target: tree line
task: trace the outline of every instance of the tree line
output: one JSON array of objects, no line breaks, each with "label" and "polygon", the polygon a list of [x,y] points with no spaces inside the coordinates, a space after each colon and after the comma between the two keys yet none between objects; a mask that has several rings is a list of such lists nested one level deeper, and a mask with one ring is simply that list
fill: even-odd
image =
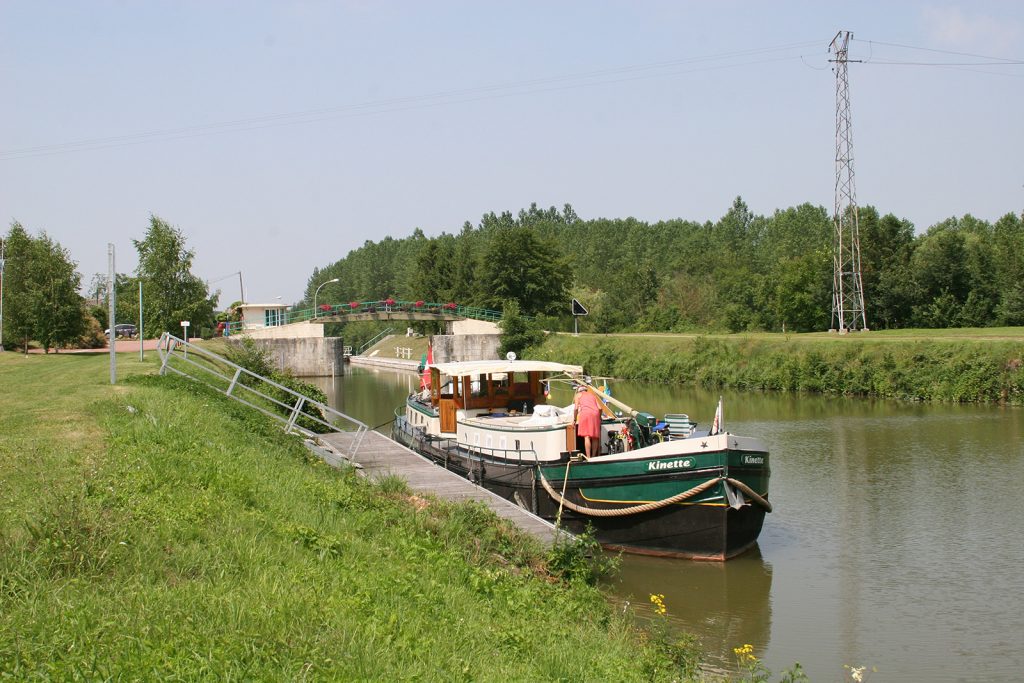
[{"label": "tree line", "polygon": [[[523,315],[536,317],[549,329],[571,329],[570,298],[577,298],[590,310],[579,329],[592,332],[687,331],[822,331],[831,326],[833,222],[826,208],[807,204],[756,216],[739,196],[719,220],[702,223],[678,219],[650,223],[631,218],[582,220],[569,205],[540,209],[535,204],[518,212],[488,213],[475,225],[467,221],[458,233],[429,238],[418,228],[407,238],[368,241],[336,262],[314,270],[308,281],[303,304],[312,302],[314,289],[329,279],[340,279],[322,288],[318,300],[338,302],[394,298],[458,303],[500,309],[513,300]],[[992,223],[967,215],[942,221],[917,235],[911,222],[868,206],[859,210],[862,271],[869,329],[1024,325],[1024,218],[1011,212]]]},{"label": "tree line", "polygon": [[[466,221],[460,231],[429,238],[417,227],[409,237],[368,241],[337,261],[312,271],[301,306],[310,306],[318,286],[336,277],[318,295],[321,302],[397,299],[449,302],[509,311],[535,318],[544,329],[571,330],[570,298],[581,300],[591,313],[580,321],[580,330],[593,332],[686,331],[818,331],[828,329],[831,319],[833,226],[826,208],[805,203],[763,216],[754,214],[739,196],[719,220],[700,223],[679,218],[651,223],[631,218],[582,220],[570,205],[485,214],[476,225]],[[942,221],[917,234],[911,222],[868,206],[859,210],[863,282],[869,328],[1024,326],[1024,216],[1010,212],[992,223],[967,215]],[[87,293],[96,297],[91,308],[79,293],[82,278],[66,249],[44,232],[33,236],[15,221],[3,239],[3,344],[25,348],[35,339],[45,350],[67,346],[102,346],[107,321],[105,276],[94,276]],[[153,215],[142,239],[132,241],[140,259],[134,275],[116,275],[116,320],[138,323],[140,281],[147,336],[180,331],[179,321],[190,320],[194,331],[213,331],[216,295],[191,270],[194,255],[180,230]]]},{"label": "tree line", "polygon": [[[46,351],[63,347],[92,348],[105,346],[104,328],[109,328],[107,298],[110,294],[106,276],[99,274],[93,277],[86,294],[93,298],[91,302],[79,293],[82,277],[68,251],[45,232],[33,236],[16,220],[2,239],[5,256],[3,264],[3,344],[22,348],[27,353],[30,342],[36,342]],[[134,275],[115,274],[115,321],[141,324],[149,337],[156,336],[165,331],[180,333],[180,320],[190,320],[195,330],[213,327],[216,295],[211,295],[207,284],[190,272],[195,252],[186,247],[184,234],[160,218],[152,215],[143,239],[132,241],[140,259]],[[139,286],[142,282],[143,320],[139,320]]]}]

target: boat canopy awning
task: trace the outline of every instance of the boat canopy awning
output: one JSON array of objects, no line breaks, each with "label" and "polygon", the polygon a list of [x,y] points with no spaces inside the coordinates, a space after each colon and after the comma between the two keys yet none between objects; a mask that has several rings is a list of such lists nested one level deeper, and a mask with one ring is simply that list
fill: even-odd
[{"label": "boat canopy awning", "polygon": [[570,375],[583,375],[583,366],[565,364],[547,361],[519,360],[483,360],[481,361],[467,361],[435,364],[429,367],[435,368],[441,373],[450,377],[458,377],[505,373],[541,372],[546,373],[564,373]]}]

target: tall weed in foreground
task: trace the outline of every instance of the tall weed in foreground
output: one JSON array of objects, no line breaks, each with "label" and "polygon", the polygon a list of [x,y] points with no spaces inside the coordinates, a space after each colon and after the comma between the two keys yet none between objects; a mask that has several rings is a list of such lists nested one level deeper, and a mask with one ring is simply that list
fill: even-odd
[{"label": "tall weed in foreground", "polygon": [[[296,393],[321,404],[327,405],[327,395],[317,386],[296,378],[289,370],[280,371],[273,365],[270,351],[251,338],[244,337],[240,340],[227,343],[224,353],[228,360],[255,374],[266,378]],[[331,430],[319,421],[325,421],[326,417],[320,409],[308,403],[304,404],[296,423],[301,427],[315,433],[325,433]],[[260,384],[258,389],[276,400],[267,407],[287,417],[291,415],[292,408],[297,400],[293,395],[267,384]],[[257,383],[255,379],[243,373],[240,381],[244,384],[255,387]]]},{"label": "tall weed in foreground", "polygon": [[654,614],[647,631],[647,635],[656,653],[655,657],[647,663],[649,676],[653,679],[661,675],[668,675],[677,680],[699,680],[701,676],[699,644],[692,635],[678,633],[676,629],[670,627],[667,616],[668,609],[663,594],[652,594],[648,597],[654,608]]},{"label": "tall weed in foreground", "polygon": [[595,537],[593,528],[589,525],[585,532],[574,536],[559,535],[547,555],[547,566],[551,573],[571,583],[579,583],[589,586],[595,586],[602,578],[614,574],[620,566],[620,557],[606,554]]},{"label": "tall weed in foreground", "polygon": [[[732,649],[736,658],[737,664],[742,673],[741,681],[752,683],[767,683],[772,680],[772,671],[765,666],[762,660],[753,654],[753,647],[750,643]],[[796,683],[809,680],[798,661],[794,666],[780,674],[778,683]]]}]

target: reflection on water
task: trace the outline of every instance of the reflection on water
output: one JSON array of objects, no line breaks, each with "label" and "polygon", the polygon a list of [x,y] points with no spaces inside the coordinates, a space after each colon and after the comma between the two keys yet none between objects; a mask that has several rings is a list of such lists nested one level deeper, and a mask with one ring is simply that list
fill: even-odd
[{"label": "reflection on water", "polygon": [[663,594],[667,618],[681,630],[698,634],[711,663],[721,669],[729,669],[733,663],[732,648],[747,643],[756,644],[755,655],[761,656],[771,637],[771,610],[772,565],[763,559],[759,549],[755,548],[729,563],[684,561],[644,556],[624,556],[620,573],[606,584],[621,600],[627,600],[642,613],[651,611],[650,594]]},{"label": "reflection on water", "polygon": [[365,423],[370,427],[389,435],[396,408],[404,405],[405,398],[419,387],[421,377],[411,372],[401,372],[380,368],[346,367],[346,376],[334,378],[309,378],[311,382],[324,390],[332,407]]},{"label": "reflection on water", "polygon": [[[698,636],[714,664],[731,665],[733,648],[750,642],[769,668],[780,672],[799,660],[814,681],[843,680],[843,665],[876,667],[878,681],[1008,681],[1020,679],[1024,658],[1018,640],[1024,629],[1024,507],[1019,504],[1024,475],[1024,410],[989,406],[931,405],[779,394],[724,392],[726,429],[764,439],[772,453],[771,499],[776,511],[766,517],[757,552],[720,565],[623,555],[622,574],[611,587],[619,598],[647,610],[650,593],[664,593],[669,619]],[[419,386],[416,374],[356,369],[331,387],[329,378],[320,383],[339,408],[373,426],[389,422],[407,394]],[[684,412],[707,427],[720,394],[687,387],[614,382],[615,397],[651,413]],[[567,405],[572,397],[556,393],[553,402]]]}]

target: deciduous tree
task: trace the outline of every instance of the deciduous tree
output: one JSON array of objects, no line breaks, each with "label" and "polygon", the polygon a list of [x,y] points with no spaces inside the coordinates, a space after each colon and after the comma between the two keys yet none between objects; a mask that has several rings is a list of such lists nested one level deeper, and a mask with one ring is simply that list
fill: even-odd
[{"label": "deciduous tree", "polygon": [[485,306],[498,309],[507,299],[516,301],[524,315],[534,315],[543,313],[558,314],[560,307],[566,306],[568,284],[570,280],[569,267],[553,243],[540,239],[533,228],[513,226],[497,229],[493,234],[481,268],[481,281],[486,284],[487,290],[482,296]]},{"label": "deciduous tree", "polygon": [[543,341],[544,336],[543,332],[535,327],[521,315],[518,302],[510,298],[503,305],[503,315],[499,325],[502,332],[501,341],[499,347],[499,355],[504,356],[510,351],[515,353],[522,359],[530,348],[537,346]]},{"label": "deciduous tree", "polygon": [[132,240],[140,259],[135,275],[143,282],[145,329],[154,334],[165,332],[180,333],[180,320],[190,320],[193,330],[213,327],[214,299],[204,281],[191,272],[194,252],[186,248],[184,234],[158,217],[151,215],[149,227],[143,240]]},{"label": "deciduous tree", "polygon": [[27,354],[30,340],[38,341],[46,350],[75,343],[85,330],[86,316],[78,290],[82,278],[68,252],[44,232],[37,237],[30,236],[19,223],[14,222],[5,240],[6,262],[4,277],[4,335],[17,340]]}]

